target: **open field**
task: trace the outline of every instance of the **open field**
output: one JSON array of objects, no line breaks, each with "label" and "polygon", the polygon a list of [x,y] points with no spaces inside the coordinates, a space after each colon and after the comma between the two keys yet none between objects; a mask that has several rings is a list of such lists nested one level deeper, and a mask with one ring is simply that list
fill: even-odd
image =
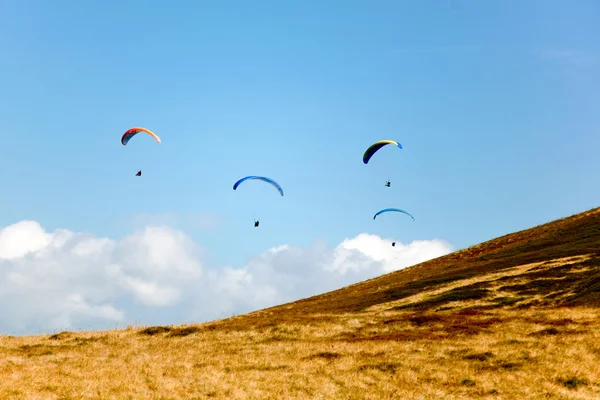
[{"label": "open field", "polygon": [[271,399],[297,398],[312,399],[462,399],[483,397],[493,399],[600,399],[600,208],[577,215],[503,237],[399,271],[318,296],[240,316],[198,325],[132,328],[124,330],[15,337],[0,336],[0,399],[171,399],[238,398]]}]

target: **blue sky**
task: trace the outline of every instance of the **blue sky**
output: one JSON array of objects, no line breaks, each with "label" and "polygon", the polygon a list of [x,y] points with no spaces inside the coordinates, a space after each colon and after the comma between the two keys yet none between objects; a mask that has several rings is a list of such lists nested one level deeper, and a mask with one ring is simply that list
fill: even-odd
[{"label": "blue sky", "polygon": [[[460,248],[599,205],[600,87],[600,4],[595,1],[306,1],[109,1],[101,2],[13,0],[0,4],[0,133],[1,227],[31,218],[48,230],[61,228],[115,238],[130,234],[140,216],[176,215],[182,228],[210,252],[213,263],[239,264],[252,255],[281,244],[308,245],[319,238],[333,245],[365,231],[407,243],[415,239],[443,239]],[[234,193],[231,186],[238,178],[253,174],[270,176],[286,190],[283,199],[271,186],[252,181]],[[378,139],[397,139],[405,149],[383,148],[366,167],[361,160],[364,149]],[[119,142],[122,132],[133,126],[147,127],[163,138],[161,146],[140,134],[125,148]],[[372,214],[387,206],[409,210],[417,221],[396,214],[372,221]],[[189,217],[215,218],[220,222],[209,229],[190,224]],[[252,227],[254,217],[262,219],[259,230]],[[133,177],[138,168],[143,170],[142,178]],[[389,177],[392,188],[382,186]]]}]

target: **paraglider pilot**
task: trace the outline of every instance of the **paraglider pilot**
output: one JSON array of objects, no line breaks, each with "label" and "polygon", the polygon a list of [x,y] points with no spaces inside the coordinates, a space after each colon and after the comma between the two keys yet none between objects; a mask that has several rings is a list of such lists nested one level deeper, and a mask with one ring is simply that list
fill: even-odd
[{"label": "paraglider pilot", "polygon": [[259,227],[259,222],[257,219],[254,223],[254,227]]},{"label": "paraglider pilot", "polygon": [[392,246],[395,246],[397,244],[394,242],[392,242]]},{"label": "paraglider pilot", "polygon": [[386,187],[390,187],[391,183],[388,179],[385,185]]},{"label": "paraglider pilot", "polygon": [[142,171],[140,169],[136,174],[135,176],[141,176],[142,175]]}]

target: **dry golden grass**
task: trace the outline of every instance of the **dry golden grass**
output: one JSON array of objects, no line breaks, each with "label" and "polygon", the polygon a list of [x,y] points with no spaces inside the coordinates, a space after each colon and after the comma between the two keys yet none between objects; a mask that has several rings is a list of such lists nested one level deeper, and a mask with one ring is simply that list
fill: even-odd
[{"label": "dry golden grass", "polygon": [[242,398],[265,399],[467,399],[483,397],[497,399],[600,399],[600,241],[600,214],[599,209],[501,238],[426,263],[319,296],[241,316],[199,325],[134,328],[103,332],[67,333],[21,337],[0,336],[0,399],[235,399]]},{"label": "dry golden grass", "polygon": [[200,325],[180,336],[180,326],[169,331],[134,329],[96,333],[11,338],[3,337],[0,342],[0,398],[47,399],[88,398],[107,399],[145,398],[172,399],[215,398],[284,398],[405,399],[466,398],[493,396],[504,399],[545,398],[600,398],[600,321],[598,309],[577,308],[548,310],[503,310],[482,311],[474,309],[421,313],[405,311],[332,316],[315,324],[287,323],[266,328],[244,330],[210,329]]}]

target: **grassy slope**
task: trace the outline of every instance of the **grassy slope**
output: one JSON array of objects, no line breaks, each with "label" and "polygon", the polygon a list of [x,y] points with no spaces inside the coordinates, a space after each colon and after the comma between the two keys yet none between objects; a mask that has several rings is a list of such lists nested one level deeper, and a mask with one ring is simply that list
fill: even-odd
[{"label": "grassy slope", "polygon": [[0,336],[0,398],[160,398],[164,399],[203,398],[427,398],[600,398],[600,208],[508,235],[452,254],[329,293],[240,316],[200,325],[159,327],[102,332],[72,333],[15,338]]},{"label": "grassy slope", "polygon": [[[298,312],[357,312],[374,305],[400,299],[425,290],[430,290],[442,284],[488,273],[496,273],[508,268],[529,263],[587,254],[600,253],[600,208],[522,231],[503,236],[481,244],[400,271],[394,272],[332,292],[291,303]],[[563,303],[600,305],[599,288],[590,282],[591,287],[582,287],[577,296],[563,301]],[[579,276],[582,281],[593,280],[596,285],[600,284],[600,274],[592,272]],[[272,308],[271,312],[285,313],[289,304]]]}]

